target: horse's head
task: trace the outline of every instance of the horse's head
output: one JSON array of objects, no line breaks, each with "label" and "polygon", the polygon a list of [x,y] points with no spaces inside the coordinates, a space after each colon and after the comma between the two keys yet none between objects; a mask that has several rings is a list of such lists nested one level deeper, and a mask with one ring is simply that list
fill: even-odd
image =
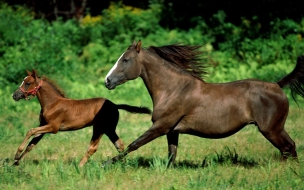
[{"label": "horse's head", "polygon": [[122,54],[119,58],[115,64],[106,76],[105,81],[105,85],[109,90],[113,89],[117,86],[126,82],[126,81],[136,79],[141,73],[141,68],[139,64],[139,55],[141,51],[141,41],[139,40],[137,44],[134,40],[132,45],[127,49],[127,51]]},{"label": "horse's head", "polygon": [[36,79],[37,78],[37,74],[35,70],[31,71],[33,72],[27,71],[28,76],[25,77],[20,86],[13,94],[12,96],[15,101],[19,101],[20,99],[24,99],[28,100],[29,99],[28,96],[30,95],[35,96],[38,90],[41,86],[42,84],[42,80],[38,83]]}]

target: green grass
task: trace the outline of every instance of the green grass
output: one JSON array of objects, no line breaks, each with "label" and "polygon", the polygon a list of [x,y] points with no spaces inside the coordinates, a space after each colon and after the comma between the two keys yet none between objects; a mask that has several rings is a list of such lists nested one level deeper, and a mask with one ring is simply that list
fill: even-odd
[{"label": "green grass", "polygon": [[[300,101],[300,109],[292,102],[289,116],[286,123],[286,129],[297,145],[299,163],[289,160],[283,163],[279,159],[279,151],[275,148],[260,134],[255,126],[251,125],[246,127],[236,134],[230,137],[216,140],[206,139],[188,135],[180,135],[178,152],[175,168],[167,168],[167,146],[165,137],[161,137],[129,154],[123,162],[119,162],[107,167],[103,167],[102,163],[113,156],[117,155],[117,151],[106,136],[102,137],[98,150],[84,167],[79,168],[78,164],[87,149],[92,133],[91,128],[70,132],[60,132],[55,135],[51,134],[45,136],[37,146],[21,161],[19,166],[12,166],[15,152],[29,129],[38,125],[38,115],[40,108],[37,99],[15,102],[11,97],[13,87],[8,87],[0,91],[2,99],[1,103],[0,132],[0,188],[5,189],[125,189],[135,190],[148,189],[164,189],[168,190],[179,189],[299,189],[303,188],[304,170],[303,164],[304,157],[303,106],[303,101]],[[126,103],[134,105],[143,105],[151,107],[152,103],[147,92],[144,88],[141,80],[125,83],[124,88],[134,88],[132,95],[128,94],[120,87],[112,91],[106,90],[101,83],[93,86],[80,84],[67,88],[69,97],[74,98],[81,98],[99,96],[107,97],[117,103]],[[152,125],[150,116],[130,114],[120,110],[120,121],[118,125],[117,132],[123,140],[126,146],[138,137]]]}]

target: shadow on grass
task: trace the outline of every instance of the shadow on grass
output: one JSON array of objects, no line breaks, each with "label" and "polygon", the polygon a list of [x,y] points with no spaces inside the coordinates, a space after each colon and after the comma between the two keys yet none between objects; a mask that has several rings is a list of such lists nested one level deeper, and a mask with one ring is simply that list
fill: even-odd
[{"label": "shadow on grass", "polygon": [[[198,161],[184,160],[175,162],[174,168],[189,168],[187,169],[204,168],[218,165],[233,166],[241,166],[245,168],[251,168],[266,165],[269,161],[269,158],[262,159],[258,158],[242,157],[237,153],[235,149],[231,150],[229,147],[225,147],[224,149],[219,152],[214,153],[206,156],[200,162],[199,159],[200,158],[194,159]],[[109,168],[115,167],[119,165],[123,167],[127,166],[135,168],[155,168],[159,167],[163,168],[169,165],[167,157],[141,157],[129,158],[128,155],[125,159],[114,164],[108,165],[103,165],[106,160],[91,160],[90,158],[86,164],[90,167],[102,167]],[[19,164],[27,164],[40,165],[43,163],[58,163],[58,158],[54,159],[43,159],[39,159],[27,160],[26,161],[22,160]],[[65,165],[72,165],[78,167],[80,160],[76,157],[69,157],[60,161]],[[281,160],[281,155],[276,153],[270,158],[270,160],[279,161]],[[11,161],[10,159],[0,159],[2,164],[7,163]]]},{"label": "shadow on grass", "polygon": [[[231,151],[228,147],[225,147],[225,149],[218,153],[219,152],[212,154],[205,157],[202,162],[186,161],[188,160],[179,161],[175,162],[174,167],[181,168],[194,168],[192,169],[199,168],[203,168],[215,165],[233,165],[242,166],[246,168],[250,168],[255,167],[261,164],[262,163],[258,160],[252,159],[254,158],[241,157],[237,154],[235,150]],[[149,157],[151,158],[136,157],[138,158],[131,159],[127,159],[123,161],[124,163],[136,168],[139,167],[150,168],[156,165],[161,165],[158,163],[162,163],[162,165],[164,165],[168,164],[168,159],[166,158],[153,158]]]},{"label": "shadow on grass", "polygon": [[207,167],[215,163],[215,164],[230,165],[235,165],[242,166],[246,168],[251,168],[259,165],[259,162],[253,159],[254,158],[240,157],[236,152],[234,148],[232,152],[229,148],[230,147],[226,147],[219,153],[216,152],[215,155],[212,155],[208,157],[205,157],[202,163],[202,167]]}]

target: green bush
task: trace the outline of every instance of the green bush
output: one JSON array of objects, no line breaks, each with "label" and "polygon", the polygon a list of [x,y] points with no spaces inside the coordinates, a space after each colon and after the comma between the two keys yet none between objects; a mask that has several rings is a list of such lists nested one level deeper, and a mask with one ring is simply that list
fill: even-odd
[{"label": "green bush", "polygon": [[117,4],[112,3],[109,8],[104,11],[103,10],[101,26],[102,24],[102,37],[106,43],[106,45],[111,45],[111,41],[117,41],[121,42],[130,43],[130,41],[139,37],[144,38],[148,36],[149,34],[154,33],[160,29],[160,25],[158,24],[159,20],[159,15],[162,7],[156,5],[150,6],[150,9],[146,10],[141,9],[123,5]]},{"label": "green bush", "polygon": [[221,10],[210,19],[214,25],[208,26],[204,20],[200,20],[199,24],[194,28],[186,31],[178,29],[167,30],[159,25],[159,16],[162,10],[162,5],[155,3],[150,5],[150,9],[144,10],[124,5],[120,3],[113,4],[100,15],[93,17],[87,15],[80,21],[72,20],[64,21],[58,20],[51,23],[41,19],[34,19],[33,13],[27,9],[22,7],[12,8],[2,3],[0,7],[0,70],[0,81],[2,85],[17,84],[23,79],[26,69],[36,69],[42,74],[58,79],[65,85],[81,80],[82,84],[91,83],[99,83],[124,50],[135,40],[142,39],[144,48],[151,45],[157,46],[175,43],[192,44],[204,44],[210,57],[209,62],[211,63],[210,74],[207,80],[213,82],[221,82],[247,78],[257,78],[274,82],[292,70],[295,64],[296,58],[304,52],[304,44],[302,38],[304,34],[304,19],[299,23],[292,20],[276,20],[271,23],[272,29],[264,33],[260,31],[259,23],[243,19],[241,24],[237,26],[227,22],[225,13]]}]

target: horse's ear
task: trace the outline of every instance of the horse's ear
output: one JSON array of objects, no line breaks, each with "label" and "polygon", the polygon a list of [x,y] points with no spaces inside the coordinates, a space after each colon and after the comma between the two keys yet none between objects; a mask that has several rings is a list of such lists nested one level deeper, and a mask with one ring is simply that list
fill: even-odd
[{"label": "horse's ear", "polygon": [[139,40],[135,47],[135,48],[138,54],[140,52],[142,43],[141,40]]},{"label": "horse's ear", "polygon": [[32,69],[32,77],[36,78],[37,76],[38,78],[38,74],[36,70]]},{"label": "horse's ear", "polygon": [[132,46],[136,46],[137,42],[134,40],[132,44]]},{"label": "horse's ear", "polygon": [[33,74],[31,72],[27,70],[27,75],[30,76]]}]

